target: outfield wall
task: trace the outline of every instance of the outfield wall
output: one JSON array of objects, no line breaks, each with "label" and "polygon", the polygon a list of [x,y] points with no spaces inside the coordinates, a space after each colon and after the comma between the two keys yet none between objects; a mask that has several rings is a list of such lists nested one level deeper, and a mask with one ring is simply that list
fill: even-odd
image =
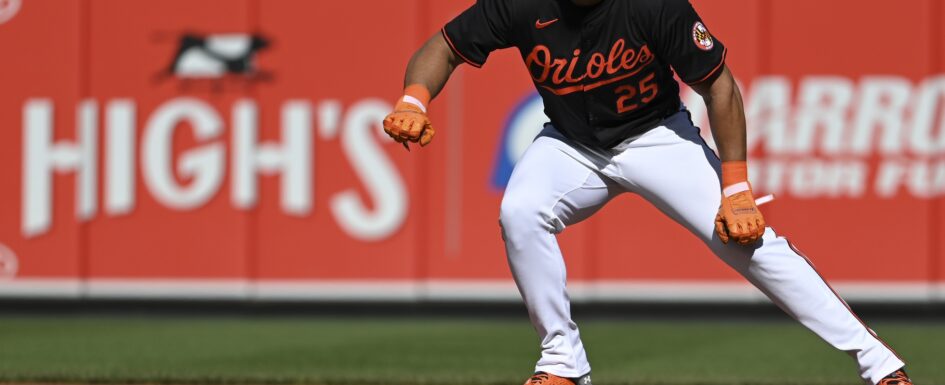
[{"label": "outfield wall", "polygon": [[[494,53],[482,70],[463,65],[431,108],[437,135],[431,147],[408,152],[385,137],[378,124],[400,92],[405,64],[414,49],[472,1],[468,0],[277,1],[245,0],[7,0],[0,13],[0,297],[223,298],[330,300],[515,300],[517,295],[507,268],[497,224],[499,200],[511,166],[542,123],[542,110],[516,51]],[[843,294],[860,301],[945,302],[945,107],[945,29],[945,1],[781,0],[693,0],[711,31],[729,47],[728,64],[741,83],[748,115],[752,181],[759,193],[775,193],[777,200],[763,209],[770,224],[800,247]],[[760,301],[760,297],[692,237],[639,198],[625,194],[589,221],[569,229],[561,237],[576,301]],[[254,71],[234,61],[227,71],[207,51],[244,55]],[[698,124],[706,122],[702,103],[688,89],[684,96]]]}]

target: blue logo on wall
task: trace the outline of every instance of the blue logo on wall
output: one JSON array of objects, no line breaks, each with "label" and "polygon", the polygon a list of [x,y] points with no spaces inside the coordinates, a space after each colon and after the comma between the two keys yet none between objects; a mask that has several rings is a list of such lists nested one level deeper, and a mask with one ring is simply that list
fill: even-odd
[{"label": "blue logo on wall", "polygon": [[544,107],[540,95],[536,92],[532,92],[517,104],[508,118],[504,127],[493,170],[491,184],[496,191],[503,191],[507,185],[513,169],[516,163],[549,119],[544,113]]}]

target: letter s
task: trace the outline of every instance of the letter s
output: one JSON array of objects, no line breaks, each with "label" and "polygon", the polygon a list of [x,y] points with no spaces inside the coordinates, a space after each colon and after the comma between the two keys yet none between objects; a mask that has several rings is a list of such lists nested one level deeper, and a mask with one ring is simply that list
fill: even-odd
[{"label": "letter s", "polygon": [[376,99],[368,99],[355,104],[349,110],[344,121],[341,139],[342,148],[355,171],[373,201],[373,211],[366,205],[362,203],[355,188],[338,193],[331,201],[331,208],[342,229],[355,238],[366,241],[375,241],[388,237],[400,227],[406,218],[408,202],[404,184],[397,169],[388,160],[378,140],[377,130],[379,124],[391,109],[391,105]]}]

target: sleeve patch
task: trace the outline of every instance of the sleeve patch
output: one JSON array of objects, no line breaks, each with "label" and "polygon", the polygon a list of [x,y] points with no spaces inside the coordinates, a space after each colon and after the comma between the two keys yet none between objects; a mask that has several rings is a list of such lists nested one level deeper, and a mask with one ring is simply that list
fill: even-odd
[{"label": "sleeve patch", "polygon": [[692,28],[692,38],[696,46],[700,49],[704,51],[710,51],[714,46],[714,40],[712,36],[704,25],[701,21],[696,21]]}]

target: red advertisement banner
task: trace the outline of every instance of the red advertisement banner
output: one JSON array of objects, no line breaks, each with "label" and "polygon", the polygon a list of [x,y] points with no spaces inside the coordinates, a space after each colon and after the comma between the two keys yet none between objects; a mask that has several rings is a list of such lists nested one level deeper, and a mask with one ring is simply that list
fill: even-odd
[{"label": "red advertisement banner", "polygon": [[[379,0],[356,2],[181,0],[130,3],[118,0],[63,2],[47,0],[21,2],[0,12],[0,48],[6,52],[0,70],[0,208],[0,296],[360,299],[516,299],[497,224],[502,189],[515,162],[546,119],[517,51],[495,51],[482,70],[462,65],[430,109],[437,136],[432,146],[407,151],[387,138],[379,125],[401,90],[404,68],[415,49],[473,1]],[[751,181],[757,190],[778,197],[763,209],[771,225],[807,253],[825,275],[856,300],[945,301],[945,208],[940,203],[945,190],[945,65],[942,61],[945,7],[935,0],[916,1],[908,7],[875,1],[809,1],[693,0],[709,29],[729,47],[728,65],[740,83],[748,118]],[[760,298],[696,239],[638,197],[623,196],[592,218],[559,235],[577,300],[755,300]],[[704,103],[685,86],[682,97],[710,142]]]}]

